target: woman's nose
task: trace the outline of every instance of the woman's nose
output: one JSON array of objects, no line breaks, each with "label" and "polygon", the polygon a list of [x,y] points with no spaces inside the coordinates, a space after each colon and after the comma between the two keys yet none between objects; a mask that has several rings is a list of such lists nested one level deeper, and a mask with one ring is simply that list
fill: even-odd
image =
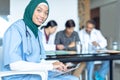
[{"label": "woman's nose", "polygon": [[40,17],[45,18],[45,16],[46,16],[43,12],[39,14]]}]

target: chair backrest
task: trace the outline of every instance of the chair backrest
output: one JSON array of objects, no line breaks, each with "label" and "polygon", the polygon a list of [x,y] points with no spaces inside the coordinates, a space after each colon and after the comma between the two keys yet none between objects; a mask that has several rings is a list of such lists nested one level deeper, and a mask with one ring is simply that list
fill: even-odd
[{"label": "chair backrest", "polygon": [[3,55],[1,54],[3,54],[2,50],[3,52],[2,46],[0,46],[0,71],[1,71],[3,64]]},{"label": "chair backrest", "polygon": [[1,36],[0,38],[0,71],[1,71],[3,64],[2,66],[3,62],[3,50],[2,46],[3,42]]}]

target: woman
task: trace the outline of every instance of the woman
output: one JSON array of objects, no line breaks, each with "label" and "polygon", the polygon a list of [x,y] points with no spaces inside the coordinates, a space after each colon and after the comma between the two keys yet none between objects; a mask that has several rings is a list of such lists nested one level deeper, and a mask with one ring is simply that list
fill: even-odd
[{"label": "woman", "polygon": [[[31,0],[27,7],[26,7],[23,19],[21,20],[19,20],[12,24],[6,32],[4,36],[3,44],[4,52],[4,69],[2,70],[7,71],[13,70],[20,71],[38,70],[47,70],[58,69],[63,71],[66,70],[66,66],[61,62],[46,63],[46,62],[42,60],[45,59],[45,52],[42,44],[41,37],[42,37],[40,32],[38,29],[39,26],[47,19],[49,11],[49,7],[47,2],[44,0]],[[15,76],[10,76],[2,78],[5,80],[41,80],[41,77],[37,75],[13,75]],[[48,79],[49,80],[71,80],[77,80],[77,78],[73,76],[69,75],[67,76],[61,76],[53,78],[52,78],[49,76]],[[51,75],[51,72],[49,72],[48,75],[50,75]]]},{"label": "woman", "polygon": [[54,34],[57,28],[57,23],[53,20],[51,20],[47,23],[48,24],[42,27],[41,28],[42,36],[43,40],[41,41],[43,41],[43,45],[46,51],[50,51],[51,50],[55,51],[56,49],[56,47],[54,43],[55,38],[55,34]]}]

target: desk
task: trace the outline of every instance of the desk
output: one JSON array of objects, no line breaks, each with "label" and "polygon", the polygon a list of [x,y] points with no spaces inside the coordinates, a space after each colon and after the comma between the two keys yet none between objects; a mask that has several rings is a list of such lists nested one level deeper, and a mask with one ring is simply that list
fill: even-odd
[{"label": "desk", "polygon": [[110,62],[110,80],[113,80],[113,60],[119,60],[120,58],[120,54],[118,53],[111,53],[113,54],[109,53],[97,53],[91,54],[87,53],[89,54],[63,54],[51,55],[47,55],[47,60],[58,60],[62,62],[82,62],[86,61],[84,62],[91,61],[98,61],[109,60]]}]

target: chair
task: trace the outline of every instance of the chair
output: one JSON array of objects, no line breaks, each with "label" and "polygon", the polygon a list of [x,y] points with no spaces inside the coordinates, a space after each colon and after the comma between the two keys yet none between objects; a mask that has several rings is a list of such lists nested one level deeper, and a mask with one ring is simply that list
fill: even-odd
[{"label": "chair", "polygon": [[40,75],[42,79],[43,80],[47,80],[47,75],[48,75],[47,71],[1,71],[2,66],[1,68],[2,64],[2,47],[0,45],[0,80],[2,80],[2,77],[14,75],[23,74],[33,74]]},{"label": "chair", "polygon": [[4,72],[0,72],[0,80],[2,80],[2,77],[14,75],[21,74],[33,74],[40,75],[42,79],[43,80],[47,80],[47,76],[46,78],[47,74],[46,75],[45,71],[6,71]]},{"label": "chair", "polygon": [[[95,66],[103,63],[102,62],[102,61],[94,61]],[[88,72],[86,68],[85,71],[85,80],[88,80],[88,75],[87,74]],[[108,76],[106,74],[105,80],[108,80]]]}]

